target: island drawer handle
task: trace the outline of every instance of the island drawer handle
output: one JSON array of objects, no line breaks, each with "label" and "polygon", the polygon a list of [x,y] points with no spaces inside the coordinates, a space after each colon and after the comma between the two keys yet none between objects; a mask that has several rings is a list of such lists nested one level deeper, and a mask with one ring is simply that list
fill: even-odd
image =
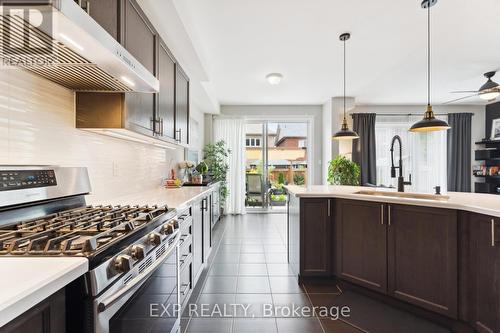
[{"label": "island drawer handle", "polygon": [[388,205],[388,225],[390,228],[391,224],[391,205]]},{"label": "island drawer handle", "polygon": [[494,247],[495,247],[495,220],[493,219],[491,219],[491,246]]},{"label": "island drawer handle", "polygon": [[330,199],[327,200],[327,205],[328,215],[326,216],[330,217],[331,213],[329,212],[331,211],[330,204]]},{"label": "island drawer handle", "polygon": [[380,217],[381,221],[381,225],[384,225],[384,206],[385,205],[381,204],[381,215]]}]

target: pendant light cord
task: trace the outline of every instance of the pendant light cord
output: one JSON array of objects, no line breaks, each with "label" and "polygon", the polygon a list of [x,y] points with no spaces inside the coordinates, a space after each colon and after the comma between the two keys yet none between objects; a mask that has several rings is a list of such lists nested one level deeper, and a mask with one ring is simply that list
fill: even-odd
[{"label": "pendant light cord", "polygon": [[346,40],[343,41],[344,45],[343,56],[344,56],[343,73],[343,104],[344,122],[346,119]]},{"label": "pendant light cord", "polygon": [[431,4],[429,1],[427,11],[428,13],[427,18],[428,22],[427,37],[427,43],[428,43],[427,47],[428,65],[427,63],[428,71],[427,75],[428,83],[428,99],[428,106],[432,105],[431,104],[431,31],[430,12]]}]

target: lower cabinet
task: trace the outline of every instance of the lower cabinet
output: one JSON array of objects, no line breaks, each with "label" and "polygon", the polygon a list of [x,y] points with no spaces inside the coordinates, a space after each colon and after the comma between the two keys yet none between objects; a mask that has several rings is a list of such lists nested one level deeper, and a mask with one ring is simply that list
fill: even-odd
[{"label": "lower cabinet", "polygon": [[302,199],[300,203],[300,242],[307,245],[300,248],[300,275],[304,277],[313,276],[331,276],[333,263],[332,252],[333,227],[332,206],[333,199],[321,198],[313,198],[309,199]]},{"label": "lower cabinet", "polygon": [[197,201],[192,205],[193,225],[192,224],[193,231],[193,246],[193,284],[195,285],[202,270],[203,262],[203,226],[202,205],[202,201]]},{"label": "lower cabinet", "polygon": [[337,257],[336,272],[338,277],[374,290],[385,293],[387,292],[387,232],[385,219],[385,205],[377,203],[362,201],[336,200],[336,249]]},{"label": "lower cabinet", "polygon": [[336,200],[336,274],[339,278],[382,293],[440,314],[457,319],[458,297],[458,282],[457,255],[458,250],[457,229],[457,212],[453,210],[404,205],[397,205],[347,200]]},{"label": "lower cabinet", "polygon": [[468,303],[469,316],[471,325],[479,332],[500,332],[500,218],[496,218],[479,214],[469,214],[469,246],[470,266],[467,271],[469,284],[467,286],[469,300]]},{"label": "lower cabinet", "polygon": [[211,252],[212,232],[212,217],[210,200],[210,196],[207,196],[202,199],[202,203],[201,210],[202,208],[203,232],[203,262],[205,263],[207,262]]},{"label": "lower cabinet", "polygon": [[396,298],[417,305],[428,310],[457,319],[458,297],[458,287],[457,250],[458,246],[457,233],[457,212],[453,210],[403,205],[387,205],[388,255],[388,294]]},{"label": "lower cabinet", "polygon": [[65,299],[64,290],[60,290],[21,315],[4,326],[0,328],[0,333],[62,333],[66,332],[65,325]]}]

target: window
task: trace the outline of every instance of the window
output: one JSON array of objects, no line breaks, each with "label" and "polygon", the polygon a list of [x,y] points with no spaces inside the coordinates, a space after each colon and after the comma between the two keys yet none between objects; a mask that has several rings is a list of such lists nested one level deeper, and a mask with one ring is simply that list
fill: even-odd
[{"label": "window", "polygon": [[[413,116],[377,116],[376,123],[376,149],[377,159],[376,164],[378,185],[393,186],[397,186],[397,178],[393,179],[390,177],[391,159],[390,149],[391,141],[394,135],[400,135],[403,145],[403,170],[406,181],[411,173],[412,177],[412,185],[406,187],[409,191],[418,192],[433,192],[433,188],[438,185],[445,191],[447,187],[447,135],[446,131],[415,133],[407,132],[413,123],[421,119],[421,117]],[[395,164],[397,167],[399,156],[399,148],[396,142],[394,152]]]},{"label": "window", "polygon": [[261,139],[259,138],[246,138],[245,143],[246,141],[246,147],[260,147],[261,145]]}]

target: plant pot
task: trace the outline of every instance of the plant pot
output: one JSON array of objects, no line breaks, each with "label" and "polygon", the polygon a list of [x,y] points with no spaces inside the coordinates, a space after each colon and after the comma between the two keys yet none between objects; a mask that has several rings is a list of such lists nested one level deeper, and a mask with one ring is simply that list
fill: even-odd
[{"label": "plant pot", "polygon": [[193,175],[192,178],[192,183],[196,184],[200,184],[200,186],[203,182],[203,175]]},{"label": "plant pot", "polygon": [[286,205],[286,201],[271,201],[271,206],[284,206]]}]

